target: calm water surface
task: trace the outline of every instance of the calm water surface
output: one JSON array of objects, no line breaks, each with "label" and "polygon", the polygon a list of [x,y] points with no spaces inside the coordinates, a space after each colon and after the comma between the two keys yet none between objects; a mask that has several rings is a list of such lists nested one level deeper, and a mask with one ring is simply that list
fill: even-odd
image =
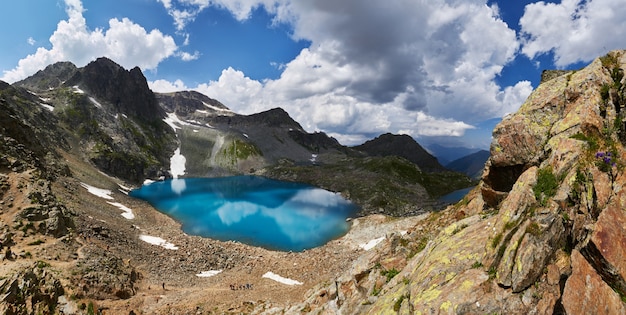
[{"label": "calm water surface", "polygon": [[252,245],[281,251],[300,251],[322,245],[347,233],[350,226],[346,219],[355,215],[358,209],[355,205],[344,199],[338,194],[304,184],[278,181],[256,176],[233,176],[235,177],[173,179],[144,185],[139,189],[131,191],[130,195],[147,201],[160,211],[178,220],[186,233],[225,241],[233,240]]}]

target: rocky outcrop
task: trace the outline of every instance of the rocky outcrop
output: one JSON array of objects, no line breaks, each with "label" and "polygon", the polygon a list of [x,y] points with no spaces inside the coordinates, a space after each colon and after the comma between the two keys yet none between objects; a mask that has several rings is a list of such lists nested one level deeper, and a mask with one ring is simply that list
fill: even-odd
[{"label": "rocky outcrop", "polygon": [[137,66],[129,71],[123,68],[108,58],[101,57],[82,68],[77,72],[65,84],[65,86],[78,86],[86,91],[98,100],[113,113],[124,114],[140,120],[150,122],[161,121],[165,116],[164,110],[160,107],[154,94],[149,88],[147,82],[140,69]]},{"label": "rocky outcrop", "polygon": [[107,252],[103,249],[95,247],[91,247],[85,250],[85,257],[78,260],[72,273],[75,275],[73,281],[77,289],[76,294],[81,298],[85,297],[95,299],[127,299],[136,294],[136,290],[135,285],[142,277],[141,273],[137,272],[134,267],[125,262],[120,258]]},{"label": "rocky outcrop", "polygon": [[[395,255],[389,251],[395,247],[386,242],[376,253],[366,253],[332,286],[312,294],[305,305],[298,305],[315,314],[338,312],[345,314],[552,314],[621,314],[626,312],[626,265],[623,258],[626,254],[626,216],[623,210],[626,203],[626,177],[623,170],[626,159],[622,104],[623,76],[618,75],[626,65],[624,52],[616,51],[596,60],[584,69],[560,74],[545,80],[531,95],[518,112],[506,118],[495,128],[490,157],[486,164],[480,185],[460,203],[430,217],[424,224],[419,224],[402,242],[407,245],[421,243],[427,238],[422,250],[413,256]],[[382,266],[383,261],[393,262],[398,272],[391,282],[362,281],[371,277],[375,266]],[[428,232],[427,225],[441,226],[438,233]],[[367,288],[376,288],[374,295]]]},{"label": "rocky outcrop", "polygon": [[67,62],[59,62],[49,65],[45,69],[37,71],[35,74],[23,80],[16,82],[14,85],[22,87],[37,92],[45,92],[60,87],[76,73],[78,69],[73,63],[65,61]]},{"label": "rocky outcrop", "polygon": [[33,265],[23,269],[1,280],[0,281],[0,313],[5,314],[49,314],[55,310],[59,304],[59,300],[67,300],[64,298],[65,291],[60,281],[53,272],[49,269],[49,265],[42,261],[38,261]]}]

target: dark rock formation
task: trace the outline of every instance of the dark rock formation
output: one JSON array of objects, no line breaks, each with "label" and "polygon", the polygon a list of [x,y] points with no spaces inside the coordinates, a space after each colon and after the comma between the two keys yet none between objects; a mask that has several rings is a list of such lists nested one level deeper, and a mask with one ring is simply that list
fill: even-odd
[{"label": "dark rock formation", "polygon": [[159,121],[165,117],[165,112],[159,105],[154,94],[149,88],[147,82],[140,69],[136,67],[128,71],[109,59],[101,57],[82,68],[69,79],[64,86],[72,86],[77,85],[99,100],[114,113],[124,114],[148,122],[155,121]]},{"label": "dark rock formation", "polygon": [[437,160],[437,159],[420,146],[413,138],[407,135],[395,135],[388,133],[366,142],[358,146],[353,147],[353,149],[364,152],[371,156],[395,156],[402,157],[414,163],[422,170],[432,172],[440,172],[446,170]]}]

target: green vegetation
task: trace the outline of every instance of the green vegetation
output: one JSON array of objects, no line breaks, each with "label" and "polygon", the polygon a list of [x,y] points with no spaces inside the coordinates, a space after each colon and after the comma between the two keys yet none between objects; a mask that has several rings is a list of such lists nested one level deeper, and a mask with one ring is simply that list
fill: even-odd
[{"label": "green vegetation", "polygon": [[34,241],[27,244],[32,246],[39,245],[45,243],[43,240],[39,239],[38,239]]},{"label": "green vegetation", "polygon": [[537,177],[537,182],[533,189],[534,194],[536,199],[542,206],[546,205],[549,198],[553,197],[556,193],[558,186],[558,181],[556,177],[553,173],[551,167],[539,169]]},{"label": "green vegetation", "polygon": [[397,275],[398,275],[400,271],[399,271],[394,268],[390,269],[392,270],[385,270],[381,271],[381,275],[385,276],[386,277],[386,281],[388,282]]},{"label": "green vegetation", "polygon": [[431,173],[423,172],[414,164],[403,158],[390,156],[386,157],[351,157],[340,160],[334,163],[313,165],[298,165],[286,162],[269,168],[266,176],[273,178],[291,180],[311,184],[332,191],[342,192],[351,200],[361,206],[363,214],[374,213],[379,213],[382,209],[385,214],[399,216],[406,215],[406,212],[420,207],[420,204],[432,204],[425,197],[424,189],[430,198],[435,199],[453,191],[471,186],[475,184],[471,179],[463,174],[454,172],[445,172]]},{"label": "green vegetation", "polygon": [[406,297],[404,296],[406,295],[401,295],[395,302],[393,308],[395,312],[399,312],[401,307],[402,303]]},{"label": "green vegetation", "polygon": [[498,245],[502,239],[504,233],[500,232],[492,239],[491,243],[491,247],[495,249]]},{"label": "green vegetation", "polygon": [[472,264],[471,268],[474,269],[480,268],[484,266],[483,265],[482,262],[478,261],[476,261]]},{"label": "green vegetation", "polygon": [[525,232],[534,236],[538,236],[541,235],[542,231],[541,227],[535,222],[531,222],[526,228]]}]

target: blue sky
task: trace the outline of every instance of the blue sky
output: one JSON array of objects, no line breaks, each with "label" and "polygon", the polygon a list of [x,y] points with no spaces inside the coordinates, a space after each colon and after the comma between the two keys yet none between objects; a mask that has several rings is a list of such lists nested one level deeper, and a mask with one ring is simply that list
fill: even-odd
[{"label": "blue sky", "polygon": [[543,69],[578,69],[609,50],[626,48],[626,37],[620,33],[626,26],[626,9],[621,0],[564,0],[560,1],[460,0],[419,1],[411,0],[368,1],[358,0],[84,0],[23,0],[4,3],[0,29],[3,47],[0,51],[0,79],[12,84],[57,61],[70,61],[80,67],[100,56],[106,56],[128,69],[139,65],[154,91],[196,90],[220,101],[238,113],[249,114],[276,107],[284,108],[309,131],[324,131],[347,145],[355,145],[386,132],[409,134],[422,144],[437,143],[442,145],[488,148],[492,128],[500,117],[517,110],[539,81]]}]

